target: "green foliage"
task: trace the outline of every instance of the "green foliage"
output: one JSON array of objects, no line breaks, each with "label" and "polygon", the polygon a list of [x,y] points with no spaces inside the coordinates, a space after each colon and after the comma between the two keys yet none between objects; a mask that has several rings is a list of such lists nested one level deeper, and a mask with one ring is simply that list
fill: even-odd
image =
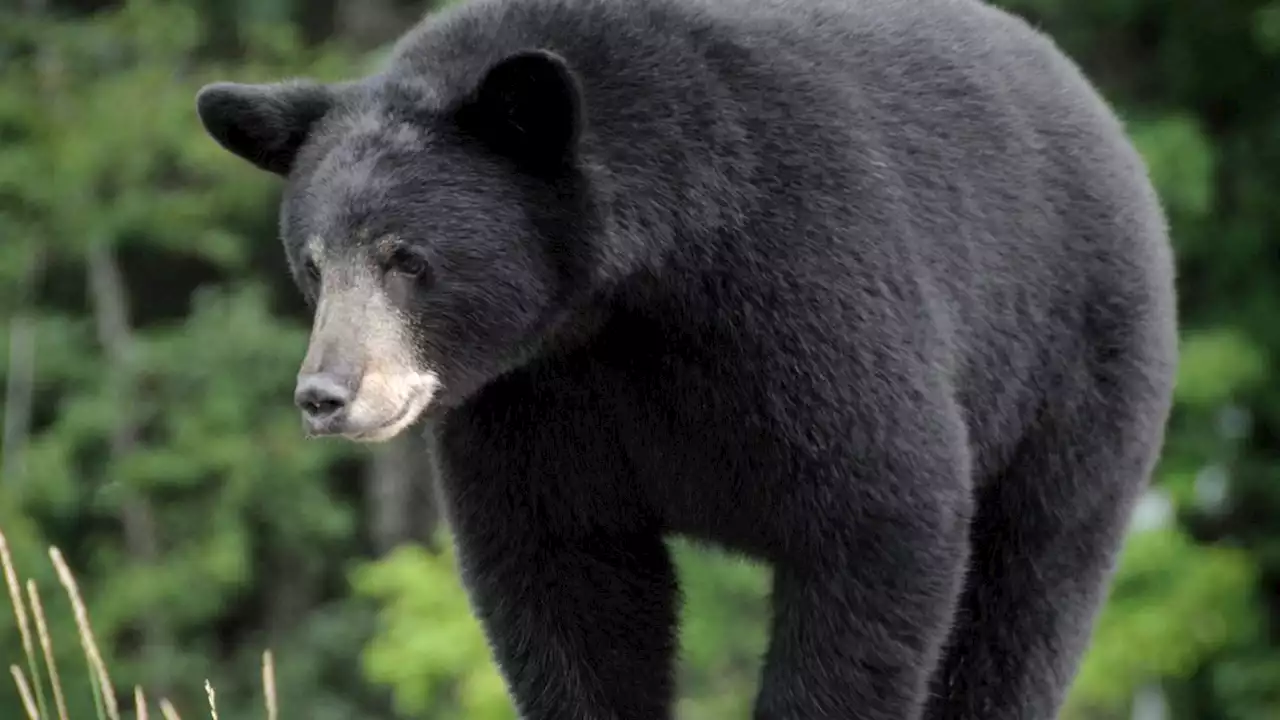
[{"label": "green foliage", "polygon": [[398,549],[378,563],[360,570],[355,577],[356,589],[380,602],[379,629],[365,651],[364,666],[370,679],[392,687],[397,707],[408,716],[430,716],[444,720],[514,720],[515,716],[504,685],[492,661],[488,645],[477,621],[473,618],[451,552],[435,553],[419,546],[409,545]]},{"label": "green foliage", "polygon": [[1247,641],[1257,633],[1258,611],[1251,591],[1258,578],[1248,555],[1233,549],[1198,546],[1177,528],[1137,532],[1129,539],[1110,601],[1100,617],[1094,640],[1079,677],[1063,720],[1122,716],[1136,689],[1149,681],[1190,676],[1205,659]]},{"label": "green foliage", "polygon": [[749,717],[768,637],[769,619],[768,596],[771,574],[766,568],[739,558],[677,540],[672,545],[681,582],[684,602],[681,623],[678,715],[685,720],[710,720],[733,717]]},{"label": "green foliage", "polygon": [[[115,11],[77,19],[29,19],[10,38],[0,83],[0,134],[8,145],[0,157],[0,232],[18,242],[0,245],[9,304],[38,256],[46,282],[40,303],[30,307],[37,359],[32,426],[19,468],[0,483],[0,507],[39,524],[5,518],[5,528],[23,552],[52,540],[67,548],[81,570],[87,597],[111,663],[122,679],[174,690],[175,699],[202,700],[202,678],[217,675],[217,628],[237,606],[274,592],[270,574],[278,564],[292,569],[280,578],[313,585],[342,570],[321,565],[324,555],[350,547],[355,531],[353,514],[323,481],[345,448],[305,444],[288,399],[307,328],[271,310],[272,279],[249,264],[271,240],[274,185],[267,176],[251,174],[203,135],[192,108],[195,90],[228,70],[193,64],[203,40],[203,21],[196,9],[184,3],[134,0]],[[326,74],[337,58],[303,48],[284,31],[259,28],[240,75]],[[289,643],[307,628],[298,618],[269,627],[261,617],[244,641]],[[93,283],[102,270],[122,274],[123,295]],[[206,280],[204,288],[168,278],[172,268]],[[253,651],[236,673],[251,679]],[[111,315],[117,303],[125,326],[115,332]],[[245,707],[226,697],[223,710],[236,715]],[[55,607],[54,619],[65,636],[66,612]]]},{"label": "green foliage", "polygon": [[1212,408],[1230,400],[1235,394],[1267,381],[1267,361],[1260,351],[1242,334],[1229,328],[1220,327],[1209,330],[1186,333],[1182,346],[1176,394],[1177,399],[1188,406]]},{"label": "green foliage", "polygon": [[[471,614],[450,550],[438,552],[410,544],[359,570],[353,578],[358,591],[380,603],[379,626],[365,653],[365,669],[371,680],[391,686],[397,707],[408,716],[476,720],[514,720],[513,709],[478,622]],[[691,720],[749,716],[755,682],[766,643],[768,615],[767,598],[769,573],[764,568],[680,541],[671,542],[684,592],[681,644],[679,716]]]},{"label": "green foliage", "polygon": [[1201,130],[1195,117],[1177,113],[1146,122],[1131,122],[1129,128],[1130,136],[1147,164],[1150,176],[1168,212],[1202,216],[1212,209],[1214,188],[1214,165],[1213,146]]}]

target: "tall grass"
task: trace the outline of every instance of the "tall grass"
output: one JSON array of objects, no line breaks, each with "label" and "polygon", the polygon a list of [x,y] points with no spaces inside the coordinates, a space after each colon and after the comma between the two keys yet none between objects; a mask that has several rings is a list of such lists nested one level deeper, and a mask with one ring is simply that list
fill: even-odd
[{"label": "tall grass", "polygon": [[[25,669],[17,664],[10,665],[10,673],[16,685],[28,720],[69,720],[60,677],[55,661],[40,594],[34,581],[27,579],[25,599],[19,576],[13,563],[4,534],[0,530],[0,563],[17,623],[26,663]],[[57,548],[49,548],[49,556],[73,611],[80,643],[89,668],[90,680],[98,720],[121,720],[116,693],[98,647],[87,612],[74,576]],[[274,664],[270,651],[265,651],[261,660],[267,720],[278,720]],[[134,687],[135,720],[149,720],[147,699],[141,687]],[[157,704],[162,720],[181,720],[181,716],[167,699],[161,698]],[[206,679],[205,686],[211,720],[219,720],[214,686]],[[46,679],[53,696],[53,713],[49,709],[45,688]],[[40,653],[37,657],[35,640],[39,642]],[[33,641],[32,620],[35,628]]]}]

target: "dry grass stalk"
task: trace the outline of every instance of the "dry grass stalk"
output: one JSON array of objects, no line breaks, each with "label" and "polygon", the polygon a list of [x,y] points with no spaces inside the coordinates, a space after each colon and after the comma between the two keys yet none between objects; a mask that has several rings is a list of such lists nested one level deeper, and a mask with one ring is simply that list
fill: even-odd
[{"label": "dry grass stalk", "polygon": [[16,665],[11,665],[10,670],[18,689],[25,710],[28,716],[29,720],[41,720],[29,686],[21,669]]},{"label": "dry grass stalk", "polygon": [[269,649],[263,652],[263,678],[264,694],[268,720],[278,720],[278,708],[275,673],[273,655]]},{"label": "dry grass stalk", "polygon": [[23,600],[21,587],[5,536],[0,531],[0,561],[16,619],[20,637],[29,672],[36,691],[37,705],[39,711],[38,720],[47,716],[45,709],[43,688],[38,670],[26,606]]},{"label": "dry grass stalk", "polygon": [[142,690],[139,686],[134,686],[134,696],[136,720],[148,720],[148,710],[146,700]]},{"label": "dry grass stalk", "polygon": [[60,551],[55,547],[51,547],[48,552],[52,562],[71,603],[82,646],[89,662],[95,693],[100,692],[102,699],[105,703],[107,717],[111,720],[119,720],[118,707],[114,689],[99,651],[78,586]]},{"label": "dry grass stalk", "polygon": [[212,720],[218,720],[218,716],[216,706],[215,692],[210,682],[206,678],[205,683],[205,688],[207,696]]},{"label": "dry grass stalk", "polygon": [[[37,660],[31,636],[30,619],[33,618],[40,647],[49,676],[59,720],[69,720],[44,609],[37,586],[31,579],[26,582],[27,601],[23,599],[20,582],[4,537],[0,532],[0,559],[32,677],[39,679]],[[83,652],[89,667],[91,684],[99,719],[120,720],[117,698],[104,662],[100,653],[78,585],[60,551],[52,546],[48,553],[71,604]],[[18,665],[11,665],[10,670],[18,689],[28,720],[52,720],[45,709],[43,695],[34,694],[25,672]],[[262,657],[262,672],[268,720],[278,720],[278,710],[274,662],[271,650],[266,650]],[[134,686],[135,720],[148,720],[149,713],[145,695],[140,687]],[[169,700],[162,698],[158,704],[161,716],[166,720],[182,720]],[[218,720],[215,690],[207,679],[205,685],[212,720]],[[31,615],[26,614],[29,601]]]},{"label": "dry grass stalk", "polygon": [[180,716],[168,700],[161,698],[159,705],[164,720],[181,720]]},{"label": "dry grass stalk", "polygon": [[59,720],[68,720],[68,715],[62,690],[59,674],[55,660],[42,602],[36,585],[33,580],[28,579],[27,584],[28,597],[46,667],[48,672],[51,687]]}]

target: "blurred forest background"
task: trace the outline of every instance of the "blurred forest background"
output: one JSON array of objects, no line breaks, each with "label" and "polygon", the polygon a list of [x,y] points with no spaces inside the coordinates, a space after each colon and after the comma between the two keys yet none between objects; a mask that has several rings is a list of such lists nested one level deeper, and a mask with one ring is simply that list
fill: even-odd
[{"label": "blurred forest background", "polygon": [[[303,440],[290,392],[309,321],[288,278],[276,231],[277,182],[219,150],[198,125],[192,97],[204,81],[351,76],[374,66],[387,43],[430,7],[399,0],[5,0],[0,10],[0,306],[7,321],[0,342],[4,419],[0,450],[0,521],[21,571],[44,587],[73,719],[92,717],[92,701],[72,624],[44,550],[55,543],[75,568],[118,687],[139,684],[198,715],[208,677],[218,689],[220,715],[231,720],[260,715],[258,653],[274,649],[284,718],[508,720],[514,716],[458,582],[426,480],[432,469],[411,438],[379,449]],[[1137,514],[1114,591],[1070,700],[1066,720],[1280,720],[1280,195],[1280,0],[1004,0],[1057,39],[1120,109],[1167,205],[1178,249],[1184,346],[1176,409],[1157,483]],[[767,575],[757,566],[676,543],[687,594],[680,686],[682,720],[747,718],[765,633]],[[21,651],[12,618],[0,611],[0,661],[20,662]],[[21,717],[16,691],[0,682],[0,718]]]}]

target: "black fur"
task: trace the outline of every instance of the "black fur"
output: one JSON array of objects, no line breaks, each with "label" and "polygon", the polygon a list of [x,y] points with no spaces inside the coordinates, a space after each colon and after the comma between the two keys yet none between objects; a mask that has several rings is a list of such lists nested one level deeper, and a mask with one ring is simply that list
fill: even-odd
[{"label": "black fur", "polygon": [[[770,561],[776,569],[772,636],[755,718],[1047,720],[1055,716],[1087,642],[1134,501],[1146,484],[1161,445],[1176,361],[1173,269],[1164,220],[1141,163],[1114,116],[1070,61],[1022,21],[973,0],[472,0],[426,20],[403,39],[385,72],[339,88],[206,91],[199,110],[215,138],[289,178],[281,226],[294,265],[311,234],[344,249],[336,264],[370,263],[381,235],[411,243],[431,261],[433,283],[396,295],[422,361],[444,381],[433,424],[444,467],[443,493],[466,584],[524,719],[657,720],[671,714],[678,591],[663,537],[678,533]],[[311,128],[317,101],[329,109]]]}]

